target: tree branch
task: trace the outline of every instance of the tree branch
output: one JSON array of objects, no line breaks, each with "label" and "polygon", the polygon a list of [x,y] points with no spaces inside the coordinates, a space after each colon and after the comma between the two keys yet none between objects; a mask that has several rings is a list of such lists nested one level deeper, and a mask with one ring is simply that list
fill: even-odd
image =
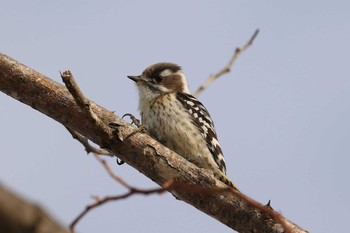
[{"label": "tree branch", "polygon": [[[110,150],[122,160],[148,177],[161,186],[167,181],[172,179],[181,184],[192,185],[207,188],[222,188],[226,186],[209,173],[197,167],[145,134],[141,133],[133,133],[135,128],[106,109],[90,101],[90,108],[104,126],[97,125],[91,122],[91,117],[79,106],[65,87],[53,81],[41,74],[5,55],[0,54],[0,91],[39,111],[72,130],[77,132],[102,147]],[[191,192],[186,189],[177,188],[170,191],[173,195],[222,222],[229,227],[239,232],[307,232],[298,226],[267,207],[260,204],[241,193],[231,190],[231,192],[215,193],[205,192],[200,194]],[[115,130],[107,127],[111,122],[116,125]]]},{"label": "tree branch", "polygon": [[37,205],[29,203],[25,201],[13,193],[12,193],[0,184],[0,232],[7,233],[19,233],[17,232],[26,233],[68,233],[68,230],[58,224],[46,213]]}]

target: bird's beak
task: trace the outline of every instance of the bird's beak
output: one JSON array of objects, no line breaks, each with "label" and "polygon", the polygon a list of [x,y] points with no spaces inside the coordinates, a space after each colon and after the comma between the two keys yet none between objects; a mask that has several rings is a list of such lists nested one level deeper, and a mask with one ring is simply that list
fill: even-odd
[{"label": "bird's beak", "polygon": [[139,80],[141,76],[141,75],[137,76],[127,76],[127,77],[137,83]]}]

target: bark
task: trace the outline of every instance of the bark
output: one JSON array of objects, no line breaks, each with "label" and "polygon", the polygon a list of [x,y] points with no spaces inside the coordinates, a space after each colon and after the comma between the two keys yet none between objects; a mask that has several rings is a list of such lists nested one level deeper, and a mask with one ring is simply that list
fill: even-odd
[{"label": "bark", "polygon": [[[162,145],[144,133],[133,133],[135,128],[111,112],[92,102],[90,106],[93,112],[105,125],[97,124],[74,100],[72,96],[66,88],[41,74],[5,55],[0,54],[0,91],[39,111],[65,126],[79,133],[104,148],[108,148],[122,160],[148,177],[161,186],[171,179],[175,179],[177,184],[187,184],[174,186],[170,191],[178,198],[213,217],[229,227],[239,232],[307,232],[271,209],[262,205],[239,192],[232,189],[228,190],[224,184],[219,181],[211,174],[204,170],[197,167]],[[119,126],[115,130],[106,126],[110,123]],[[202,188],[202,190],[190,189],[188,185]],[[211,191],[222,187],[221,192]]]}]

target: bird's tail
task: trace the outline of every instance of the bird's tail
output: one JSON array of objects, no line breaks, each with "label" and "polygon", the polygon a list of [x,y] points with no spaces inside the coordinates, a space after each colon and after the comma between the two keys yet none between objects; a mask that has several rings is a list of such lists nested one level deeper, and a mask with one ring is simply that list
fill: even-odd
[{"label": "bird's tail", "polygon": [[239,191],[239,190],[235,184],[224,174],[220,171],[219,175],[218,173],[214,173],[215,177],[221,181],[222,182],[236,190]]}]

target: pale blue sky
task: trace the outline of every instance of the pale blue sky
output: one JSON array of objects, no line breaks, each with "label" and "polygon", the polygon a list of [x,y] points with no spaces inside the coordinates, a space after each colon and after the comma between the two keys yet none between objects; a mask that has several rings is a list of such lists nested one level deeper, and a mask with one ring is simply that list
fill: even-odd
[{"label": "pale blue sky", "polygon": [[[199,97],[212,114],[226,159],[228,174],[243,192],[264,204],[271,198],[273,208],[312,233],[344,232],[347,228],[350,208],[349,166],[350,162],[350,77],[349,73],[350,1],[276,1],[125,1],[6,1],[0,5],[0,51],[61,83],[59,72],[69,68],[86,95],[99,104],[122,115],[127,112],[137,114],[137,90],[126,76],[141,73],[145,67],[155,62],[168,61],[180,64],[184,68],[192,92],[210,75],[226,64],[236,47],[244,44],[257,27],[261,30],[253,46],[239,58],[231,73],[216,82]],[[91,201],[90,196],[118,194],[125,190],[110,179],[99,163],[85,153],[81,145],[74,141],[62,126],[45,116],[3,94],[0,94],[1,115],[0,120],[0,181],[29,199],[40,203],[63,224],[67,225]],[[232,232],[228,227],[166,193],[161,196],[137,196],[121,202],[110,203],[90,213],[79,223],[77,230],[84,233],[103,232]],[[110,160],[115,172],[131,184],[140,187],[155,187],[154,183],[128,165],[118,166]]]}]

